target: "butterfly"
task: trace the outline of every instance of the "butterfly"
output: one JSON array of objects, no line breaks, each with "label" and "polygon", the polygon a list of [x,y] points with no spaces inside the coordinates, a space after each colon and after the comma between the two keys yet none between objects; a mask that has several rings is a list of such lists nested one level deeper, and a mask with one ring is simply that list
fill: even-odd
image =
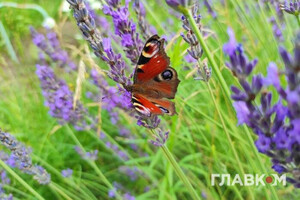
[{"label": "butterfly", "polygon": [[180,82],[176,70],[170,66],[170,59],[166,54],[164,48],[164,39],[160,39],[159,35],[154,35],[148,39],[144,46],[140,56],[135,70],[134,75],[133,85],[123,85],[126,90],[132,93],[131,101],[135,109],[141,114],[149,117],[155,115],[161,115],[165,114],[172,115],[176,114],[175,106],[174,102],[167,99],[174,99],[177,91],[177,88]]}]

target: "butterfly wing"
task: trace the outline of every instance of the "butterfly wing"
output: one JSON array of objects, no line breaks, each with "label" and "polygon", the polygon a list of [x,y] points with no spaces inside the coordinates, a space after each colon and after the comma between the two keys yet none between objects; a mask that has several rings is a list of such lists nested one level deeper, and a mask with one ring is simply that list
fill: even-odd
[{"label": "butterfly wing", "polygon": [[134,82],[132,92],[132,101],[134,106],[137,111],[144,115],[149,116],[152,114],[156,115],[160,115],[164,114],[173,115],[176,113],[175,108],[175,104],[169,100],[165,100],[164,98],[173,99],[177,90],[178,85],[180,81],[179,81],[176,70],[168,65],[171,63],[169,58],[166,54],[164,50],[164,39],[160,39],[158,35],[154,35],[147,41],[143,49],[136,68],[134,76]]},{"label": "butterfly wing", "polygon": [[136,110],[140,113],[147,116],[151,116],[152,114],[156,115],[160,115],[165,114],[172,115],[176,114],[175,105],[174,103],[168,100],[158,99],[154,99],[148,98],[140,94],[133,94],[132,99],[133,105]]},{"label": "butterfly wing", "polygon": [[170,59],[169,58],[166,54],[163,47],[164,43],[164,39],[160,39],[158,35],[154,35],[148,39],[143,49],[139,59],[137,65],[134,76],[134,83],[137,84],[141,84],[153,79],[155,77],[162,72],[168,67],[170,63]]},{"label": "butterfly wing", "polygon": [[134,84],[139,86],[145,90],[155,90],[157,94],[155,98],[164,98],[173,99],[177,90],[178,85],[180,81],[179,81],[176,70],[168,65],[171,63],[169,58],[166,54],[164,50],[164,39],[160,39],[158,35],[154,35],[147,41],[143,49],[136,68],[134,76]]}]

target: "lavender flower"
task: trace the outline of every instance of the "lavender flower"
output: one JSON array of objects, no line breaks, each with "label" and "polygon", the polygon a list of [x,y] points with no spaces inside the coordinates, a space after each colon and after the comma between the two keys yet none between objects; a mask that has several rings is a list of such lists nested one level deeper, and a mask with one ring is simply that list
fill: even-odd
[{"label": "lavender flower", "polygon": [[9,185],[11,181],[10,180],[10,179],[7,175],[6,171],[2,170],[1,172],[0,170],[1,184]]},{"label": "lavender flower", "polygon": [[[195,61],[195,62],[201,58],[203,54],[203,51],[197,39],[195,34],[192,29],[188,20],[185,16],[182,16],[181,19],[183,24],[183,28],[188,32],[186,34],[182,33],[181,34],[182,38],[190,45],[190,49],[187,50],[189,56],[188,61]],[[198,77],[194,79],[199,80],[201,80],[207,82],[208,82],[211,76],[211,68],[208,67],[206,62],[204,63],[200,63],[200,62],[196,65],[197,69]],[[201,22],[201,17],[198,13],[197,15],[198,9],[198,7],[195,3],[192,8],[192,13],[194,16],[194,18],[199,29],[201,32],[201,25],[200,20]]]},{"label": "lavender flower", "polygon": [[189,63],[194,63],[198,61],[194,58],[188,53],[185,57],[184,57],[186,62]]},{"label": "lavender flower", "polygon": [[34,174],[34,179],[36,180],[41,184],[46,185],[44,184],[49,184],[51,180],[50,174],[48,174],[46,170],[43,167],[36,165],[31,168],[31,173]]},{"label": "lavender flower", "polygon": [[109,4],[110,1],[107,1],[108,5],[103,8],[104,13],[111,16],[112,17],[115,29],[115,34],[119,36],[121,39],[121,43],[124,48],[125,46],[125,52],[127,57],[131,60],[133,64],[136,64],[140,55],[140,53],[144,45],[144,43],[140,40],[139,35],[136,31],[136,26],[133,22],[129,17],[130,14],[128,8],[128,0],[125,5],[126,6],[121,6],[117,8],[115,8],[113,4]]},{"label": "lavender flower", "polygon": [[115,196],[116,190],[114,187],[112,190],[111,188],[108,192],[108,197],[110,198],[114,198]]},{"label": "lavender flower", "polygon": [[[128,112],[133,108],[131,102],[131,94],[127,91],[123,89],[119,88],[119,92],[117,88],[108,85],[107,81],[104,78],[102,74],[95,69],[91,69],[90,75],[92,79],[93,84],[97,86],[100,92],[96,92],[101,94],[101,97],[99,95],[97,101],[101,98],[103,103],[105,103],[102,107],[112,114],[113,113],[113,109],[117,107],[127,112]],[[116,93],[120,93],[119,95]]]},{"label": "lavender flower", "polygon": [[114,144],[111,144],[108,140],[106,143],[106,147],[110,149],[122,160],[127,161],[129,158],[126,152],[125,152],[121,150],[120,150],[118,146]]},{"label": "lavender flower", "polygon": [[151,143],[156,146],[163,146],[166,142],[169,136],[169,131],[162,133],[164,132],[160,129],[159,128],[157,132],[155,136],[154,134],[154,140],[150,140],[150,144]]},{"label": "lavender flower", "polygon": [[283,11],[281,9],[281,0],[261,0],[263,4],[264,3],[266,7],[266,9],[269,9],[270,8],[268,4],[269,4],[274,7],[274,8],[276,11],[277,16],[281,23],[284,20],[283,15]]},{"label": "lavender flower", "polygon": [[94,161],[98,159],[98,150],[93,150],[89,152],[85,152],[83,149],[78,146],[75,146],[74,148],[76,152],[80,155],[82,159],[87,160],[89,160]]},{"label": "lavender flower", "polygon": [[269,21],[272,25],[273,34],[278,41],[282,41],[284,40],[282,32],[280,28],[275,19],[276,18],[272,16],[269,20]]},{"label": "lavender flower", "polygon": [[119,8],[119,7],[121,3],[121,1],[119,0],[106,0],[107,4],[112,7],[115,8]]},{"label": "lavender flower", "polygon": [[197,64],[197,70],[198,68],[197,72],[198,76],[195,78],[193,79],[197,80],[201,80],[207,82],[208,82],[210,78],[212,73],[212,69],[208,67],[207,62],[203,62],[201,67],[200,65],[199,67],[199,64]]},{"label": "lavender flower", "polygon": [[[300,34],[299,32],[295,41],[294,57],[287,52],[284,48],[280,47],[279,51],[280,51],[281,56],[285,64],[285,72],[287,79],[288,84],[288,88],[284,91],[279,87],[275,85],[281,96],[283,98],[288,102],[288,106],[290,113],[290,118],[294,120],[295,120],[300,117],[300,106],[299,102],[300,94],[300,84],[299,71],[298,71],[300,67]],[[277,76],[277,80],[279,79]]]},{"label": "lavender flower", "polygon": [[[53,32],[48,29],[47,30],[46,38],[43,34],[37,32],[33,27],[30,27],[32,38],[33,43],[42,51],[50,57],[53,61],[58,63],[59,66],[63,68],[64,67],[68,70],[66,71],[77,70],[77,67],[74,62],[72,62],[67,52],[61,49],[60,43],[55,32]],[[67,68],[64,66],[68,66],[70,68]]]},{"label": "lavender flower", "polygon": [[150,26],[145,17],[146,17],[146,14],[145,9],[143,5],[139,0],[135,0],[134,3],[133,8],[134,6],[134,10],[138,18],[138,24],[141,32],[144,39],[145,40],[146,40],[152,36],[152,35],[157,34],[157,33],[156,29],[152,26]]},{"label": "lavender flower", "polygon": [[186,7],[191,4],[192,0],[165,0],[168,5],[172,8],[176,10],[180,10],[183,8],[181,7]]},{"label": "lavender flower", "polygon": [[85,3],[86,7],[89,12],[91,16],[95,21],[95,23],[97,27],[101,27],[101,33],[103,33],[107,35],[111,34],[110,33],[110,25],[106,18],[102,16],[99,16],[90,5],[88,1],[85,1]]},{"label": "lavender flower", "polygon": [[135,200],[135,197],[133,196],[129,193],[125,193],[123,196],[124,200]]},{"label": "lavender flower", "polygon": [[2,187],[0,183],[0,198],[2,200],[13,200],[13,195],[11,194],[8,195],[4,193],[3,189],[1,187]]},{"label": "lavender flower", "polygon": [[250,62],[249,63],[247,58],[244,53],[242,46],[237,44],[234,34],[232,30],[229,27],[227,31],[230,38],[228,43],[224,44],[223,49],[223,50],[230,58],[230,63],[227,62],[226,65],[233,73],[237,78],[241,80],[248,76],[256,65],[257,63],[257,58]]},{"label": "lavender flower", "polygon": [[7,175],[6,171],[0,169],[0,179],[1,177],[0,181],[1,179],[0,186],[0,199],[7,200],[11,200],[13,199],[13,195],[11,194],[7,195],[6,193],[5,195],[5,192],[3,188],[3,186],[8,185],[9,185],[11,181],[10,182],[10,178]]},{"label": "lavender flower", "polygon": [[[42,92],[45,98],[45,104],[49,109],[49,114],[58,120],[59,124],[69,123],[73,125],[75,129],[79,130],[92,128],[93,123],[89,124],[86,122],[85,117],[87,116],[87,112],[81,103],[77,101],[76,108],[73,107],[73,97],[72,93],[67,85],[63,80],[59,80],[55,75],[52,69],[45,65],[41,65],[37,64],[36,66],[37,68],[36,73],[39,79],[41,84]],[[96,120],[91,120],[92,122]]]},{"label": "lavender flower", "polygon": [[[135,200],[135,197],[131,195],[128,191],[126,191],[122,185],[116,182],[114,182],[113,185],[114,186],[112,190],[111,188],[108,192],[108,197],[110,198],[114,198],[116,196],[116,192],[118,191],[123,191],[123,193],[126,193],[122,196],[124,200]],[[118,192],[120,193],[122,192]]]},{"label": "lavender flower", "polygon": [[97,86],[98,90],[95,94],[89,94],[89,98],[93,99],[96,101],[102,101],[102,108],[108,111],[109,112],[112,124],[116,124],[119,120],[119,114],[116,109],[117,108],[121,109],[126,112],[130,115],[132,110],[131,95],[129,92],[122,88],[119,88],[119,92],[117,88],[108,85],[102,74],[95,69],[91,69],[90,76],[94,85]]},{"label": "lavender flower", "polygon": [[206,7],[208,11],[213,18],[216,18],[217,16],[216,12],[214,11],[211,5],[214,4],[210,1],[212,0],[204,0],[204,4]]},{"label": "lavender flower", "polygon": [[265,136],[264,134],[260,134],[257,141],[256,140],[255,144],[259,152],[265,153],[269,151],[271,148],[271,140],[270,138]]},{"label": "lavender flower", "polygon": [[133,181],[137,180],[138,176],[143,174],[139,169],[135,167],[131,168],[126,166],[121,166],[120,168],[119,166],[119,171],[122,173],[126,174],[130,179],[132,181]]},{"label": "lavender flower", "polygon": [[30,155],[31,151],[29,148],[27,148],[21,143],[16,140],[14,136],[11,135],[0,130],[0,139],[1,143],[11,151],[14,162],[15,167],[28,174],[33,174],[34,179],[38,181],[41,184],[49,184],[51,180],[50,176],[45,169],[40,166],[36,165],[33,165],[32,162]]},{"label": "lavender flower", "polygon": [[[253,76],[251,84],[247,79],[257,62],[257,60],[252,61],[248,61],[247,57],[244,53],[241,46],[237,44],[232,30],[228,30],[230,38],[228,43],[224,45],[224,52],[230,57],[230,61],[227,65],[238,79],[243,89],[232,86],[231,88],[233,92],[232,99],[236,101],[234,104],[237,114],[239,124],[246,124],[253,129],[254,133],[258,134],[258,138],[255,144],[258,150],[272,158],[273,166],[272,168],[279,173],[287,173],[291,175],[287,180],[295,185],[295,187],[300,187],[299,167],[300,163],[299,159],[300,139],[300,128],[299,124],[300,120],[300,103],[299,105],[300,94],[299,90],[300,86],[299,72],[300,64],[300,33],[297,38],[294,53],[294,58],[284,49],[280,47],[280,53],[285,64],[285,72],[279,72],[275,64],[271,63],[268,69],[268,76],[264,79],[261,74]],[[266,90],[269,85],[274,85],[280,97],[279,101],[272,105],[272,93]],[[287,88],[281,87],[279,76],[285,74],[288,84]],[[259,105],[258,106],[256,98],[260,95]],[[286,100],[287,106],[282,102]],[[263,86],[265,89],[261,93]]]},{"label": "lavender flower", "polygon": [[[182,37],[191,47],[192,48],[188,49],[188,53],[195,59],[197,60],[202,56],[203,52],[203,51],[197,39],[195,34],[192,30],[192,29],[188,20],[185,16],[182,16],[181,21],[182,19],[183,27],[187,32],[186,35],[182,33],[181,35]],[[192,10],[192,14],[193,14],[198,27],[201,32],[201,25],[200,21],[202,16],[197,14],[198,10],[198,6],[196,5],[194,5]]]},{"label": "lavender flower", "polygon": [[149,129],[153,129],[157,128],[160,123],[160,118],[159,120],[158,116],[154,115],[150,117],[150,118],[138,115],[139,116],[134,116],[138,119],[137,121],[137,125],[142,126]]},{"label": "lavender flower", "polygon": [[[116,82],[125,85],[131,85],[131,80],[125,76],[125,69],[128,69],[128,67],[122,59],[121,54],[117,54],[112,50],[110,39],[106,38],[103,39],[95,25],[95,22],[86,7],[84,1],[80,0],[67,0],[74,12],[73,15],[77,22],[77,24],[85,38],[88,41],[96,56],[101,58],[104,61],[110,66],[110,70],[108,76]],[[120,1],[110,1],[110,3],[114,2],[113,5],[116,6],[118,5],[115,3]]]},{"label": "lavender flower", "polygon": [[285,0],[285,3],[284,4],[280,4],[280,9],[288,13],[296,16],[297,17],[299,16],[300,12],[300,1],[298,0],[291,0],[289,1]]},{"label": "lavender flower", "polygon": [[[99,31],[96,29],[94,20],[87,9],[83,0],[67,0],[74,12],[74,17],[76,20],[78,26],[82,32],[85,38],[90,44],[96,56],[100,57],[104,61],[110,66],[110,70],[107,75],[113,80],[123,86],[124,89],[128,88],[128,86],[132,84],[131,80],[125,76],[125,70],[129,68],[122,59],[122,56],[119,54],[115,54],[112,48],[110,38],[102,38]],[[134,63],[136,63],[140,51],[143,45],[135,29],[135,24],[129,19],[128,4],[127,0],[125,6],[120,6],[119,1],[107,1],[108,5],[103,8],[104,13],[112,16],[115,27],[115,32],[121,39],[121,44],[125,47],[125,51],[128,57]],[[154,127],[151,125],[158,125],[156,118],[151,118],[149,127]],[[110,118],[114,119],[113,124],[118,120],[113,118],[118,117],[111,112],[111,114],[115,115]],[[148,121],[150,119],[145,119]]]},{"label": "lavender flower", "polygon": [[66,169],[61,171],[62,176],[66,178],[71,177],[73,173],[73,170],[69,168]]}]

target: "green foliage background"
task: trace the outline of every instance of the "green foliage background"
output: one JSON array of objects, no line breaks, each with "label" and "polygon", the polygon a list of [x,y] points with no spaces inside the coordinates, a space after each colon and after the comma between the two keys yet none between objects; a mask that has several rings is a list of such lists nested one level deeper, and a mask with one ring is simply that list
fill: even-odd
[{"label": "green foliage background", "polygon": [[[45,199],[108,199],[108,190],[96,169],[80,158],[73,149],[75,143],[70,135],[75,135],[86,150],[99,149],[99,158],[95,163],[97,167],[111,183],[115,181],[122,183],[138,200],[147,199],[192,199],[187,189],[176,175],[172,166],[161,149],[148,143],[149,131],[136,125],[136,120],[120,112],[121,121],[137,139],[129,141],[118,136],[118,128],[111,123],[107,112],[101,111],[101,130],[111,137],[111,141],[124,149],[131,156],[128,161],[121,161],[108,149],[100,138],[95,139],[95,133],[84,131],[76,131],[67,126],[59,127],[56,121],[48,113],[35,72],[35,65],[38,61],[36,48],[31,41],[29,30],[30,25],[43,32],[42,24],[43,18],[39,12],[32,10],[0,7],[0,19],[4,26],[18,59],[19,63],[13,61],[6,49],[4,37],[0,41],[0,127],[15,136],[20,141],[31,147],[34,162],[44,166],[51,175],[52,181],[50,185],[40,185],[28,175],[15,171],[21,178]],[[168,45],[167,53],[170,57],[172,66],[177,70],[181,81],[175,101],[178,115],[171,117],[163,116],[162,122],[170,132],[170,137],[167,143],[168,148],[192,184],[199,196],[205,194],[207,199],[300,199],[300,193],[290,183],[285,187],[281,185],[272,187],[266,186],[210,186],[211,173],[230,174],[232,179],[235,174],[272,174],[271,163],[267,157],[257,152],[252,143],[257,137],[251,132],[247,135],[245,127],[238,127],[234,109],[222,91],[222,87],[213,72],[210,82],[217,107],[214,104],[206,84],[199,81],[194,81],[190,71],[183,70],[187,64],[183,59],[188,47],[178,34],[182,31],[181,21],[170,14],[164,1],[152,1],[141,1],[146,4],[147,19],[158,31],[159,35],[169,35],[175,32],[175,40]],[[213,6],[219,16],[214,20],[208,13],[205,7],[201,7],[202,23],[207,34],[205,39],[228,85],[237,84],[236,80],[225,66],[227,58],[223,55],[222,46],[228,39],[226,30],[229,25],[235,32],[238,41],[242,42],[249,59],[259,58],[259,61],[254,73],[265,73],[269,62],[276,62],[278,66],[283,68],[283,63],[278,52],[278,46],[282,45],[292,52],[293,42],[297,28],[297,21],[291,16],[284,14],[285,25],[284,34],[285,41],[279,44],[274,37],[268,18],[276,13],[273,7],[251,0],[247,1],[247,9],[243,0],[226,0],[225,8],[217,1]],[[86,41],[75,39],[80,33],[71,14],[62,12],[62,0],[25,0],[13,1],[22,4],[35,4],[41,6],[56,22],[54,29],[59,35],[61,44],[70,54],[76,63],[81,59],[87,63],[86,59],[80,56],[86,54]],[[13,192],[15,199],[34,199],[33,195],[26,190],[15,177],[10,175],[13,184],[4,188],[8,194]],[[134,182],[117,170],[120,165],[135,166],[146,174]],[[76,75],[73,77],[56,68],[56,73],[62,78],[66,79],[70,87],[74,89],[76,84]],[[125,144],[133,142],[150,156],[142,157]],[[60,170],[70,168],[74,170],[73,178],[63,178],[60,174]],[[82,96],[84,104],[94,113],[98,113],[98,107],[93,106]],[[225,120],[225,131],[217,113],[218,109]],[[107,67],[95,57],[94,60],[101,69]],[[88,83],[83,83],[83,96],[88,87]],[[137,22],[135,13],[131,10],[133,19]],[[148,185],[151,189],[145,193],[144,189]],[[121,50],[117,43],[114,49]],[[233,154],[235,149],[237,157]],[[173,23],[167,21],[172,19]]]}]

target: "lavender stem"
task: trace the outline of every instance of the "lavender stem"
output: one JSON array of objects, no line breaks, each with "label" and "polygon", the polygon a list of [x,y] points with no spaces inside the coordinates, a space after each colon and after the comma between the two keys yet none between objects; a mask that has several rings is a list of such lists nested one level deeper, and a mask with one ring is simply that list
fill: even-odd
[{"label": "lavender stem", "polygon": [[29,185],[28,185],[26,181],[25,181],[16,173],[7,165],[1,160],[0,161],[0,165],[9,173],[21,184],[33,194],[36,198],[40,200],[44,200],[44,198],[38,193]]},{"label": "lavender stem", "polygon": [[[102,172],[95,163],[94,161],[88,160],[87,159],[88,164],[94,169],[101,179],[109,189],[113,189],[114,187],[112,185],[107,179]],[[77,138],[74,133],[68,125],[66,125],[67,131],[67,132],[69,135],[73,140],[76,144],[77,145],[85,152],[86,152],[84,148]],[[121,200],[122,198],[116,191],[116,197]]]},{"label": "lavender stem", "polygon": [[[190,194],[194,200],[198,200],[201,199],[196,192],[193,187],[189,180],[184,173],[177,162],[174,157],[165,144],[161,145],[160,146],[165,156],[172,166],[174,170],[178,176],[187,188]],[[153,129],[150,129],[153,135],[156,135]]]}]

